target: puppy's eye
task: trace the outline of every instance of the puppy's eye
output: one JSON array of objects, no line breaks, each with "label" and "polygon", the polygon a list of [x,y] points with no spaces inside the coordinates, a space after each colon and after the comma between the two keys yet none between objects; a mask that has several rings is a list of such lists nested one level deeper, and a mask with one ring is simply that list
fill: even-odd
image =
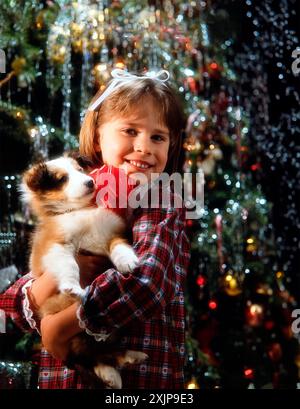
[{"label": "puppy's eye", "polygon": [[67,182],[68,178],[68,176],[66,175],[62,175],[64,176],[61,176],[57,179],[59,183],[63,184],[63,183]]},{"label": "puppy's eye", "polygon": [[81,167],[80,167],[76,169],[80,172],[84,172],[84,169]]}]

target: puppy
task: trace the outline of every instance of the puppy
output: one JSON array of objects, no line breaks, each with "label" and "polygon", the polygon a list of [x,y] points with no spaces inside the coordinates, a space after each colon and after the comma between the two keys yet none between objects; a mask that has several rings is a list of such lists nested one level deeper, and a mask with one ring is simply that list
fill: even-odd
[{"label": "puppy", "polygon": [[[138,259],[125,237],[126,224],[122,218],[111,210],[96,206],[94,197],[95,187],[93,179],[83,171],[90,164],[86,159],[78,155],[71,157],[65,156],[35,165],[24,173],[21,186],[22,198],[30,206],[38,221],[37,226],[32,239],[30,261],[30,268],[34,275],[38,277],[46,271],[52,274],[57,281],[60,294],[49,299],[42,307],[40,313],[41,317],[60,311],[75,302],[84,292],[80,285],[80,271],[74,255],[80,250],[84,250],[94,254],[108,256],[118,271],[126,274],[131,272],[138,264]],[[67,361],[72,366],[77,365],[92,369],[97,376],[107,386],[113,388],[121,388],[122,383],[120,375],[115,366],[121,367],[127,364],[140,362],[147,358],[146,354],[135,351],[118,351],[113,338],[105,342],[97,343],[89,336],[82,333],[72,340]]]},{"label": "puppy", "polygon": [[58,282],[59,291],[64,292],[68,291],[79,296],[83,295],[84,291],[79,284],[79,269],[74,256],[80,250],[85,250],[94,254],[108,256],[119,271],[125,273],[131,272],[137,265],[138,260],[132,248],[124,237],[126,225],[123,219],[112,211],[95,205],[94,196],[95,185],[93,179],[83,172],[83,159],[76,159],[69,157],[61,157],[57,159],[35,165],[24,174],[21,189],[23,193],[23,200],[29,204],[38,220],[38,224],[33,237],[32,248],[30,260],[30,268],[37,277],[45,271],[51,272]]}]

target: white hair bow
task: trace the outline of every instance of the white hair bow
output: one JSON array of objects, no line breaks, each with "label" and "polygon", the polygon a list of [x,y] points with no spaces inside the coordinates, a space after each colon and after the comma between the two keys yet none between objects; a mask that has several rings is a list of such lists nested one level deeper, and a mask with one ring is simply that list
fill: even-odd
[{"label": "white hair bow", "polygon": [[162,70],[156,73],[154,72],[148,72],[143,76],[137,76],[121,69],[114,69],[111,73],[113,80],[107,88],[88,108],[89,111],[93,111],[102,103],[105,98],[109,95],[117,88],[132,81],[143,79],[152,79],[160,82],[164,84],[168,80],[170,76],[168,70]]}]

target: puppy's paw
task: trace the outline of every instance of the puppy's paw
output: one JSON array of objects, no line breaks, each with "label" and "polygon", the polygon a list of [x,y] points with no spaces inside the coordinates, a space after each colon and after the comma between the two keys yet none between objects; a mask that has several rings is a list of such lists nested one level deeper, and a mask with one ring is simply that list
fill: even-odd
[{"label": "puppy's paw", "polygon": [[135,364],[139,364],[143,362],[148,359],[149,359],[149,356],[148,355],[144,353],[139,351],[127,350],[124,355],[120,356],[118,360],[118,364],[122,367],[126,365]]},{"label": "puppy's paw", "polygon": [[138,265],[138,258],[135,253],[131,247],[131,246],[124,244],[117,244],[113,249],[111,253],[111,259],[114,264],[119,271],[124,273],[128,273],[133,271]]},{"label": "puppy's paw", "polygon": [[119,372],[114,368],[108,365],[106,365],[101,363],[94,367],[94,371],[97,376],[110,388],[115,389],[121,389],[122,387],[122,380]]},{"label": "puppy's paw", "polygon": [[77,283],[76,285],[69,283],[66,282],[59,285],[59,291],[62,293],[73,294],[79,297],[83,297],[85,294],[85,289],[82,289]]}]

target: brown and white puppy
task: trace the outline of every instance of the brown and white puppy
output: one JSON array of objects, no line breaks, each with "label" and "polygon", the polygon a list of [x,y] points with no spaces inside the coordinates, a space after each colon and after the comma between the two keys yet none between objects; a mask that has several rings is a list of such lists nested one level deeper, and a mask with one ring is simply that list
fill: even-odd
[{"label": "brown and white puppy", "polygon": [[61,292],[69,291],[74,294],[83,295],[84,291],[79,284],[79,269],[74,256],[80,250],[85,250],[93,254],[108,256],[118,270],[123,273],[131,272],[138,265],[138,260],[132,248],[125,238],[126,224],[122,218],[111,210],[96,206],[93,199],[95,187],[93,179],[84,172],[78,161],[70,157],[62,157],[50,161],[37,164],[24,173],[21,189],[23,193],[23,200],[29,204],[38,220],[38,224],[33,237],[30,265],[32,271],[37,277],[45,271],[52,273],[58,283],[58,287]]},{"label": "brown and white puppy", "polygon": [[[21,186],[22,199],[29,204],[38,221],[36,229],[33,235],[30,259],[30,266],[32,273],[37,277],[46,271],[52,274],[57,281],[60,294],[52,297],[41,308],[40,315],[58,312],[75,302],[84,292],[80,285],[80,271],[74,255],[80,250],[84,250],[94,254],[108,256],[115,266],[117,270],[123,273],[130,273],[138,264],[138,258],[125,238],[126,224],[123,219],[112,211],[95,205],[94,194],[95,188],[93,179],[85,173],[83,168],[87,163],[82,156],[76,155],[75,158],[66,156],[37,164],[24,173]],[[67,361],[74,366],[78,365],[89,369],[93,369],[93,373],[106,385],[112,388],[120,388],[122,384],[121,377],[115,366],[121,367],[127,364],[140,362],[147,358],[146,354],[135,351],[120,351],[114,343],[114,339],[103,342],[96,342],[92,337],[83,333],[71,339],[70,350]]]}]

